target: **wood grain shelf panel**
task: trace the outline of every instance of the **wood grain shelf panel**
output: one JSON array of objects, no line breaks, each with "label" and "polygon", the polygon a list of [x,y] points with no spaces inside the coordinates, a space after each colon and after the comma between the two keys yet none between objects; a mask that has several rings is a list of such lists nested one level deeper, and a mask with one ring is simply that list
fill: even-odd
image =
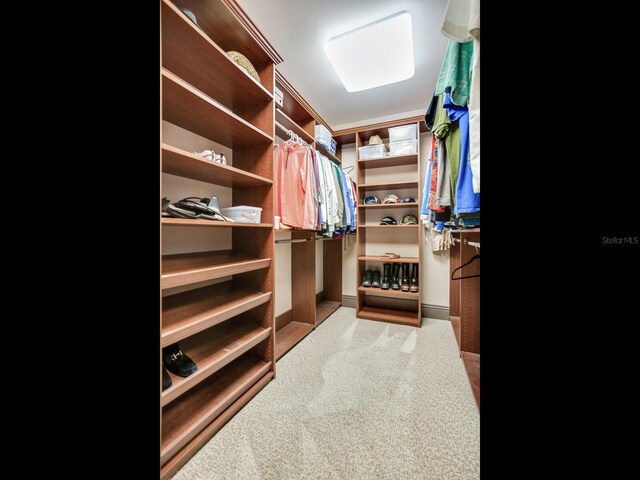
[{"label": "wood grain shelf panel", "polygon": [[468,378],[470,384],[473,392],[478,409],[480,409],[480,354],[462,351],[460,355],[463,361]]},{"label": "wood grain shelf panel", "polygon": [[274,373],[268,372],[242,395],[236,400],[221,414],[188,442],[184,448],[183,448],[161,467],[161,480],[167,480],[181,468],[196,451],[201,448],[214,435],[243,407],[263,388],[273,379]]},{"label": "wood grain shelf panel", "polygon": [[410,257],[390,258],[375,256],[362,256],[358,257],[359,262],[360,261],[378,262],[391,263],[419,263],[419,259],[416,257]]},{"label": "wood grain shelf panel", "polygon": [[460,347],[460,316],[451,316],[449,317],[451,324],[458,346],[459,349]]},{"label": "wood grain shelf panel", "polygon": [[394,289],[383,290],[380,288],[365,287],[361,286],[358,287],[358,291],[369,295],[385,297],[394,298],[408,299],[413,300],[418,300],[420,296],[420,292],[404,292],[400,290],[392,290]]},{"label": "wood grain shelf panel", "polygon": [[331,153],[323,146],[321,144],[316,142],[316,149],[318,150],[324,155],[328,158],[335,163],[339,165],[341,164],[341,160],[339,160],[336,156]]},{"label": "wood grain shelf panel", "polygon": [[411,312],[387,308],[383,308],[367,306],[365,304],[356,316],[359,318],[393,323],[414,326],[420,326],[421,320],[418,316],[418,312]]},{"label": "wood grain shelf panel", "polygon": [[164,297],[162,303],[162,315],[161,348],[169,345],[227,320],[267,302],[272,298],[272,292],[265,293],[247,288],[239,288],[230,281],[192,290],[174,295]]},{"label": "wood grain shelf panel", "polygon": [[196,386],[178,400],[170,403],[162,409],[162,417],[161,464],[163,464],[236,400],[269,371],[272,362],[265,362],[250,353],[240,357]]},{"label": "wood grain shelf panel", "polygon": [[161,222],[163,226],[212,227],[223,228],[239,227],[260,228],[270,228],[274,225],[270,223],[256,223],[232,222],[197,219],[187,219],[167,217],[162,217]]},{"label": "wood grain shelf panel", "polygon": [[230,187],[252,187],[272,185],[272,180],[234,167],[229,165],[224,165],[210,161],[186,151],[166,144],[162,144],[162,168],[164,173],[223,186]]},{"label": "wood grain shelf panel", "polygon": [[298,135],[305,141],[310,145],[312,145],[314,141],[314,138],[281,110],[276,107],[276,113],[275,115],[276,121],[284,127],[284,130],[291,130]]},{"label": "wood grain shelf panel", "polygon": [[184,339],[180,344],[181,350],[197,364],[198,370],[188,377],[182,377],[171,375],[173,383],[171,387],[161,393],[161,407],[173,401],[252,348],[269,337],[272,329],[262,327],[245,319],[237,318],[230,322],[226,322]]},{"label": "wood grain shelf panel", "polygon": [[227,250],[212,251],[170,255],[162,255],[162,266],[161,285],[163,289],[194,283],[255,270],[266,268],[271,264],[271,258],[259,259],[248,255]]},{"label": "wood grain shelf panel", "polygon": [[418,161],[418,153],[415,154],[390,156],[379,158],[363,160],[358,160],[358,164],[360,167],[371,168],[376,168],[409,165],[417,165]]},{"label": "wood grain shelf panel", "polygon": [[214,98],[231,109],[263,104],[273,99],[273,95],[263,86],[244,72],[238,64],[229,58],[225,51],[216,44],[169,0],[162,0],[162,60],[163,66],[210,97]]},{"label": "wood grain shelf panel", "polygon": [[276,360],[280,359],[280,358],[314,329],[314,325],[295,321],[292,321],[276,332],[275,337],[276,337],[275,356]]},{"label": "wood grain shelf panel", "polygon": [[358,187],[359,190],[392,190],[417,188],[419,187],[418,182],[389,182],[391,183],[359,184]]},{"label": "wood grain shelf panel", "polygon": [[167,121],[213,141],[232,148],[262,144],[267,144],[273,142],[273,137],[260,130],[235,114],[225,106],[209,97],[171,72],[162,67],[162,105],[163,119]]},{"label": "wood grain shelf panel", "polygon": [[341,302],[324,300],[316,304],[316,326],[323,322],[327,318],[339,308],[341,307]]},{"label": "wood grain shelf panel", "polygon": [[416,207],[420,204],[412,202],[413,203],[403,203],[381,204],[368,204],[370,205],[359,204],[357,208],[373,209],[396,208],[403,208]]},{"label": "wood grain shelf panel", "polygon": [[397,229],[400,228],[405,229],[410,228],[416,229],[420,226],[418,224],[402,225],[403,224],[393,225],[376,225],[378,224],[370,225],[366,225],[368,224],[363,225],[359,224],[356,228],[393,228]]}]

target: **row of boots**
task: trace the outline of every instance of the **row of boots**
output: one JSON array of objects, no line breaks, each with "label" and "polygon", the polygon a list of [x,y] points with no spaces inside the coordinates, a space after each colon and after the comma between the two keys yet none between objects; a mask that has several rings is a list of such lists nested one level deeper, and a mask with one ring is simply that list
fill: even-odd
[{"label": "row of boots", "polygon": [[[397,290],[401,290],[405,292],[418,292],[418,264],[400,263],[383,263],[382,279],[380,269],[366,270],[362,286],[367,287],[380,288],[384,290],[392,289]],[[411,266],[411,276],[408,275]]]}]

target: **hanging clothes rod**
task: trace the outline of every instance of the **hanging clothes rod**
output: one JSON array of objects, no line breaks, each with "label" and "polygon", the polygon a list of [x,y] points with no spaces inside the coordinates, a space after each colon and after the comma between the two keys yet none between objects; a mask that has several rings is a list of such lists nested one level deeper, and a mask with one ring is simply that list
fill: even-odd
[{"label": "hanging clothes rod", "polygon": [[286,239],[276,240],[275,243],[297,243],[311,241],[314,239],[312,238],[309,238],[305,239]]},{"label": "hanging clothes rod", "polygon": [[464,242],[464,243],[476,248],[480,248],[480,244],[479,242],[475,242],[469,241],[465,239]]}]

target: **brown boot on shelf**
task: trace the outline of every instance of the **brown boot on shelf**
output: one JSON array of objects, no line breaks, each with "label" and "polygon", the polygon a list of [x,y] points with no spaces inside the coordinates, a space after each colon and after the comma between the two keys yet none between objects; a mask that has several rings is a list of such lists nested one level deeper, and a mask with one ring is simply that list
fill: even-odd
[{"label": "brown boot on shelf", "polygon": [[386,290],[390,289],[390,279],[391,275],[392,265],[391,263],[384,263],[383,266],[383,271],[381,283],[381,289]]},{"label": "brown boot on shelf", "polygon": [[394,265],[393,263],[393,270],[391,282],[391,288],[394,290],[400,290],[399,276],[400,270],[400,265],[399,263],[395,263]]},{"label": "brown boot on shelf", "polygon": [[402,267],[401,286],[401,290],[404,292],[409,292],[410,287],[409,284],[409,270],[410,264],[406,263],[401,263]]},{"label": "brown boot on shelf", "polygon": [[418,270],[419,265],[417,264],[413,264],[412,267],[411,277],[410,284],[410,292],[414,292],[414,293],[419,291],[419,268]]}]

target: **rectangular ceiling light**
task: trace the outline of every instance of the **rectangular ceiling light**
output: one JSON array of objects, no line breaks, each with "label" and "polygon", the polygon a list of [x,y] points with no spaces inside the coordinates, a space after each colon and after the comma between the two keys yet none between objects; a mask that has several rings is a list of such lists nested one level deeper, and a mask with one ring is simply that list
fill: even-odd
[{"label": "rectangular ceiling light", "polygon": [[325,45],[325,52],[348,92],[355,92],[397,82],[411,78],[414,74],[413,46],[412,39],[411,16],[408,12],[401,12],[332,38]]}]

